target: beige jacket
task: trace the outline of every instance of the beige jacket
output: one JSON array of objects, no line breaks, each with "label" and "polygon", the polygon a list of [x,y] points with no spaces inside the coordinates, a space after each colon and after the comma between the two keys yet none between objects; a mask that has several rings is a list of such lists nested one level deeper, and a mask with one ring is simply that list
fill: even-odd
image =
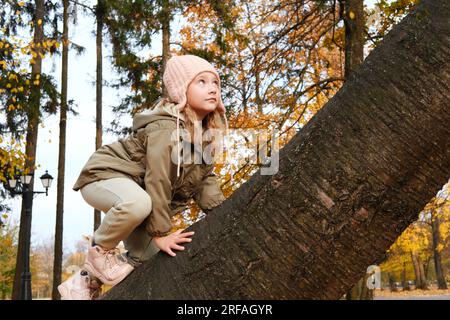
[{"label": "beige jacket", "polygon": [[[72,190],[77,191],[85,185],[98,180],[120,177],[127,177],[132,179],[147,191],[152,201],[152,211],[146,222],[147,231],[152,236],[166,236],[172,227],[170,217],[186,209],[189,201],[193,198],[202,210],[206,211],[222,203],[225,199],[220,189],[217,178],[213,172],[214,164],[207,164],[202,157],[202,164],[180,162],[180,176],[177,178],[177,164],[171,160],[172,148],[178,148],[176,137],[177,127],[177,111],[174,104],[161,100],[155,107],[135,115],[133,119],[133,133],[129,136],[116,142],[103,146],[93,153],[83,168]],[[183,114],[179,113],[179,123],[184,129],[184,119]],[[187,142],[193,151],[194,145],[186,141],[180,145],[185,147]]]}]

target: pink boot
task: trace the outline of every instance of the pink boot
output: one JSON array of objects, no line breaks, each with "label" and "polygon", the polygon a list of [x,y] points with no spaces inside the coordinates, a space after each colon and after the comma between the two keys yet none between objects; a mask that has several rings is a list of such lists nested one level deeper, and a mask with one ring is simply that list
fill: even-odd
[{"label": "pink boot", "polygon": [[92,239],[89,239],[90,244],[83,268],[87,270],[92,276],[96,277],[105,284],[113,286],[120,282],[134,270],[134,267],[130,265],[124,257],[120,254],[120,250],[117,248],[106,250],[99,246],[98,245],[92,246]]},{"label": "pink boot", "polygon": [[93,293],[90,286],[90,278],[88,273],[84,270],[80,270],[72,276],[58,286],[58,290],[61,296],[62,300],[93,300]]}]

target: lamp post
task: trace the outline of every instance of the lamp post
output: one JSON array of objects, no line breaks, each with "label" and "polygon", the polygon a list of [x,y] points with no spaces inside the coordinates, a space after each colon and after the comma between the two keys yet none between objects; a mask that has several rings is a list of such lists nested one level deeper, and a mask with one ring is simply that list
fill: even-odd
[{"label": "lamp post", "polygon": [[46,173],[40,177],[43,185],[46,191],[31,191],[30,184],[35,173],[16,175],[14,177],[7,180],[9,192],[13,195],[20,194],[23,198],[25,206],[24,248],[23,253],[23,258],[24,264],[23,271],[21,275],[21,295],[20,293],[21,300],[32,300],[31,282],[30,261],[29,262],[30,250],[31,226],[31,218],[33,194],[45,193],[48,197],[48,189],[51,185],[53,178],[46,169]]}]

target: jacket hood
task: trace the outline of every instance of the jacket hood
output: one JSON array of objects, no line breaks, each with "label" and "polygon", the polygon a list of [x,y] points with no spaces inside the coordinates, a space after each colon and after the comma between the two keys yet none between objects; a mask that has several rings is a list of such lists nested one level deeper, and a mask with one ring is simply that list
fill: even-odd
[{"label": "jacket hood", "polygon": [[[177,119],[177,113],[176,104],[168,101],[164,99],[160,99],[154,106],[152,109],[147,109],[141,112],[134,115],[132,128],[133,132],[139,129],[144,127],[148,124],[154,121],[162,119],[173,119],[175,122]],[[184,114],[180,111],[178,114],[180,121],[185,122]]]}]

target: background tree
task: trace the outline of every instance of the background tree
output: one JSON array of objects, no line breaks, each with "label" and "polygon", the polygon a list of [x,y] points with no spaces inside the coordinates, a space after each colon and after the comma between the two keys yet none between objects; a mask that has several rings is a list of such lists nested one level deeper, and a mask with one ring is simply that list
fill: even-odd
[{"label": "background tree", "polygon": [[2,224],[0,227],[0,300],[11,299],[15,268],[16,256],[17,252],[18,232],[18,227],[17,223],[11,220],[4,214],[2,217]]},{"label": "background tree", "polygon": [[[391,247],[388,252],[388,259],[381,265],[381,269],[394,275],[395,278],[402,279],[402,284],[404,289],[409,290],[409,285],[407,280],[415,279],[415,287],[419,289],[428,289],[428,283],[431,277],[435,278],[438,285],[438,289],[446,290],[446,279],[445,264],[442,263],[442,254],[449,250],[448,245],[448,240],[449,233],[448,229],[450,218],[450,203],[448,199],[449,184],[446,184],[430,201],[420,213],[417,220],[407,228]],[[450,260],[447,257],[446,264],[450,264]],[[439,219],[438,227],[435,218]],[[431,270],[434,266],[434,272],[427,272]]]},{"label": "background tree", "polygon": [[68,76],[68,61],[69,41],[68,37],[69,29],[69,0],[63,0],[63,13],[62,54],[61,94],[60,118],[58,166],[57,183],[57,195],[56,216],[54,246],[54,253],[52,257],[54,257],[52,283],[52,300],[60,300],[60,295],[57,289],[58,286],[61,282],[62,266],[63,244],[64,198],[65,166],[66,144],[67,110],[67,98]]}]

